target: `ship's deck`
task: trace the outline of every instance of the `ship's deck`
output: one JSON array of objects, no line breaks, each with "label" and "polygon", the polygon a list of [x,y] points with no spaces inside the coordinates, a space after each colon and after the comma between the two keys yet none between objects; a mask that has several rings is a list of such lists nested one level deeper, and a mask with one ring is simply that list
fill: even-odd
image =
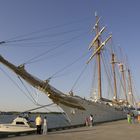
[{"label": "ship's deck", "polygon": [[[10,140],[27,140],[31,139],[38,140],[38,139],[43,140],[67,140],[65,139],[69,140],[73,139],[74,140],[111,140],[138,140],[140,136],[140,124],[136,123],[137,124],[129,124],[128,125],[127,120],[120,120],[122,121],[118,121],[106,123],[96,125],[92,127],[83,127],[71,129],[64,130],[60,131],[48,132],[48,135],[34,135],[15,137],[11,137]],[[9,140],[9,138],[7,139]]]}]

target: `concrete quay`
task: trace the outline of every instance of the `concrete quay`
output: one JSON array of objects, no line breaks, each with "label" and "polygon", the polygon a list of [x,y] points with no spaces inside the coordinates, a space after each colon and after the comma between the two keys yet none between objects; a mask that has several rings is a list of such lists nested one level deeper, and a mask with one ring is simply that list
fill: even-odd
[{"label": "concrete quay", "polygon": [[127,120],[122,120],[120,121],[110,122],[96,125],[92,127],[82,127],[70,129],[60,131],[48,132],[48,134],[46,135],[34,135],[36,134],[31,135],[14,137],[5,138],[4,140],[33,140],[31,139],[36,140],[139,140],[140,138],[140,124],[137,123],[133,124],[129,124],[128,125]]}]

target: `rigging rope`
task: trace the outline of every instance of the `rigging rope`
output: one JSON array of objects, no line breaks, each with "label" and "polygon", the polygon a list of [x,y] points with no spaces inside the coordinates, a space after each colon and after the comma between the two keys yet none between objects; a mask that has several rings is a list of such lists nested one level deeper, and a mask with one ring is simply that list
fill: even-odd
[{"label": "rigging rope", "polygon": [[26,92],[23,91],[19,86],[7,73],[0,67],[0,70],[8,77],[19,90],[28,98],[31,102],[35,104],[34,100],[28,95],[27,96]]},{"label": "rigging rope", "polygon": [[21,35],[16,36],[12,38],[10,38],[4,41],[1,41],[0,45],[2,43],[7,43],[5,42],[12,41],[14,39],[20,38],[23,37],[30,36],[34,34],[36,34],[47,31],[58,28],[67,26],[68,25],[74,24],[77,23],[81,22],[79,23],[83,22],[81,23],[86,22],[91,19],[89,17],[85,17],[85,18],[78,20],[77,20],[73,22],[74,21],[67,23],[55,25],[51,27],[44,28],[30,33],[28,33]]},{"label": "rigging rope", "polygon": [[[111,80],[111,74],[109,72],[109,67],[106,66],[105,62],[106,64],[105,60],[106,62],[106,59],[104,55],[101,55],[101,57],[105,70],[105,72],[107,76],[109,82],[109,86],[113,93],[112,83],[111,85],[112,78]],[[103,58],[104,56],[104,60]]]},{"label": "rigging rope", "polygon": [[[120,85],[120,88],[121,92],[124,92],[124,85],[123,84],[121,75],[119,69],[117,69],[119,70],[115,72],[118,74],[118,79],[120,82],[119,81]],[[125,93],[124,96],[125,98]]]},{"label": "rigging rope", "polygon": [[[38,55],[37,56],[33,57],[27,61],[24,64],[31,64],[31,63],[37,62],[43,59],[36,60],[37,58],[42,57],[44,55],[48,54],[49,52],[52,52],[54,50],[65,46],[63,46],[78,38],[81,36],[81,34],[77,36],[74,37],[67,41],[66,42],[64,42],[44,52],[43,50],[43,53],[41,53]],[[33,61],[33,60],[35,60]],[[83,35],[83,34],[82,35]]]},{"label": "rigging rope", "polygon": [[82,75],[86,69],[88,65],[86,64],[85,66],[79,75],[72,87],[70,91],[73,91],[74,88],[78,82]]},{"label": "rigging rope", "polygon": [[53,74],[50,78],[55,78],[55,74],[56,75],[61,72],[63,71],[74,64],[82,58],[86,56],[88,53],[89,52],[87,52],[83,54],[74,61],[71,63],[67,65]]},{"label": "rigging rope", "polygon": [[[31,95],[33,94],[30,94],[29,90],[27,88],[20,77],[18,75],[18,77],[20,81],[23,85],[24,87],[27,91],[30,96],[34,102],[33,103],[38,106],[45,106],[40,104],[34,99],[35,98]],[[47,110],[48,110],[48,109],[47,108]]]},{"label": "rigging rope", "polygon": [[[70,119],[66,113],[62,113],[62,114],[66,120],[64,120],[67,124],[67,120],[70,124],[71,120]],[[60,108],[60,106],[59,108],[57,104],[57,108],[61,113],[62,111]]]},{"label": "rigging rope", "polygon": [[33,97],[32,95],[27,88],[19,76],[18,77],[19,79],[22,84],[30,96],[34,102],[35,104],[36,102],[36,101]]},{"label": "rigging rope", "polygon": [[[91,87],[91,93],[90,91],[91,95],[92,98],[92,93],[94,93],[95,92],[96,94],[96,86],[98,85],[94,85],[98,83],[94,81],[98,81],[96,80],[97,78],[97,68],[96,70],[97,65],[97,61],[95,61],[93,68],[92,82]],[[97,57],[94,58],[97,59]],[[95,96],[96,96],[96,95],[95,94]]]},{"label": "rigging rope", "polygon": [[4,42],[7,43],[20,42],[26,41],[30,41],[40,39],[47,37],[54,37],[62,35],[73,32],[77,31],[81,31],[81,28],[77,29],[75,29],[67,31],[59,32],[60,33],[50,34],[42,35],[35,37],[26,38],[15,40]]},{"label": "rigging rope", "polygon": [[[20,79],[20,77],[18,76],[19,79],[19,78],[21,82],[24,85],[24,87],[28,92],[29,93],[29,95],[28,94],[26,94],[26,92],[25,92],[19,86],[9,75],[0,67],[0,69],[14,83],[14,85],[16,85],[16,87],[18,87],[18,89],[20,89],[20,90],[34,105],[41,106],[31,110],[28,110],[26,112],[28,111],[29,112],[29,111],[32,111],[36,109],[45,108],[46,110],[50,111],[49,109],[45,108],[46,107],[51,105],[55,103],[52,103],[48,105],[41,105],[41,104],[38,104],[25,86],[22,80]],[[23,112],[24,113],[25,111]],[[30,95],[30,96],[29,96]]]},{"label": "rigging rope", "polygon": [[27,110],[21,113],[29,112],[43,108],[53,105],[55,103],[50,103],[50,104],[39,106],[41,107],[37,107],[32,109]]},{"label": "rigging rope", "polygon": [[23,47],[26,48],[24,47],[32,48],[43,47],[47,47],[45,46],[49,44],[50,45],[55,45],[59,43],[57,42],[62,42],[66,41],[63,39],[59,39],[61,40],[58,40],[54,41],[56,40],[44,41],[39,41],[27,42],[23,43],[25,42],[21,43],[8,43],[8,45],[14,46]]}]

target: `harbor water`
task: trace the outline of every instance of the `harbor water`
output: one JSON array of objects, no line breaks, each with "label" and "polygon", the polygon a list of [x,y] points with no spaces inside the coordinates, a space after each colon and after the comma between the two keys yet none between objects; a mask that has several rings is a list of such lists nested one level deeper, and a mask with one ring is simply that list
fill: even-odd
[{"label": "harbor water", "polygon": [[[48,126],[48,128],[51,128],[49,129],[53,128],[64,127],[69,125],[69,123],[65,116],[65,114],[61,113],[63,114],[59,113],[61,114],[50,113],[52,114],[41,114],[42,119],[46,116],[47,116]],[[0,124],[7,123],[11,123],[13,120],[14,119],[18,116],[16,115],[0,115]],[[35,119],[37,115],[38,114],[31,114],[29,117],[29,119],[34,127],[35,127]]]}]

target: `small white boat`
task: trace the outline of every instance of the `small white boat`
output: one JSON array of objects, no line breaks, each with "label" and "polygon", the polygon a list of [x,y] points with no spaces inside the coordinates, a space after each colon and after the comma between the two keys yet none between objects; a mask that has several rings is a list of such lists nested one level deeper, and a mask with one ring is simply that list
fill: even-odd
[{"label": "small white boat", "polygon": [[2,124],[0,124],[0,133],[12,133],[25,132],[29,132],[37,130],[35,129],[37,128],[32,128],[26,118],[20,117],[18,117],[14,119],[12,123]]}]

